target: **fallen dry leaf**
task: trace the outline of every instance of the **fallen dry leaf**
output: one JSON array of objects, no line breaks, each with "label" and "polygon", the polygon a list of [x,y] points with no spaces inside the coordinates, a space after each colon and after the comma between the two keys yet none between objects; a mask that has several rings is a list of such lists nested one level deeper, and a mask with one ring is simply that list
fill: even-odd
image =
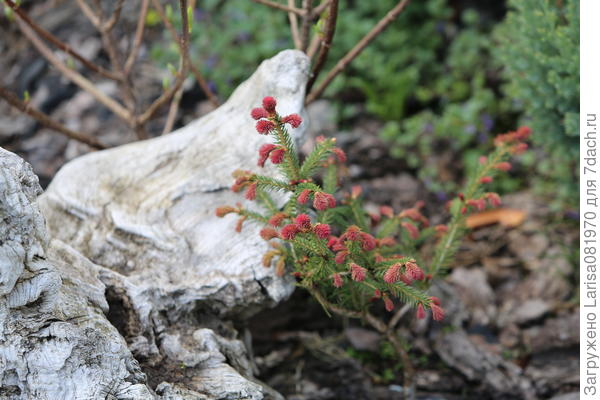
[{"label": "fallen dry leaf", "polygon": [[477,228],[479,227],[498,223],[507,227],[515,227],[519,225],[524,221],[526,214],[524,211],[516,209],[501,208],[497,209],[484,211],[468,216],[466,222],[467,228]]}]

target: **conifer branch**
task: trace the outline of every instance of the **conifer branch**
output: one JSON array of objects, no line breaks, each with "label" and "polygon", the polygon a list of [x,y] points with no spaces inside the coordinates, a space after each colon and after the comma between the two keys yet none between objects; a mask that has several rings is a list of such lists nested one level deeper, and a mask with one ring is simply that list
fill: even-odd
[{"label": "conifer branch", "polygon": [[[321,140],[300,167],[291,138],[284,125],[296,128],[302,123],[297,113],[282,117],[276,112],[276,101],[271,97],[264,97],[263,107],[252,110],[251,115],[256,121],[257,133],[273,136],[276,144],[266,143],[259,150],[259,165],[263,166],[267,159],[278,166],[284,178],[276,179],[241,171],[236,174],[235,190],[247,187],[246,198],[260,201],[269,212],[267,216],[231,207],[223,207],[216,211],[219,217],[231,212],[238,212],[242,217],[238,224],[246,217],[266,223],[260,235],[265,240],[280,240],[282,250],[293,268],[299,286],[306,288],[323,307],[325,311],[352,318],[361,318],[387,337],[403,360],[408,358],[401,341],[393,331],[401,316],[407,312],[409,306],[416,307],[416,318],[425,318],[427,309],[437,322],[445,317],[439,299],[426,294],[432,280],[451,259],[464,232],[463,225],[465,215],[470,209],[480,209],[500,203],[496,193],[482,193],[482,186],[490,182],[496,172],[510,167],[504,160],[505,155],[514,154],[525,149],[522,140],[529,135],[527,128],[499,137],[498,150],[489,159],[485,159],[467,187],[466,193],[459,196],[451,208],[452,219],[449,227],[439,226],[428,228],[428,219],[420,213],[421,204],[396,214],[391,207],[381,207],[379,216],[367,214],[362,204],[359,188],[354,187],[342,204],[338,204],[334,194],[339,187],[337,162],[343,163],[346,157],[342,150],[334,147],[334,140]],[[429,270],[433,275],[427,278],[420,264],[418,247],[434,233],[441,235]],[[389,313],[395,309],[397,300],[404,303],[401,313],[395,313],[388,325],[368,312],[372,298],[378,299]],[[283,189],[292,193],[281,212],[266,192]],[[373,226],[382,216],[386,217],[376,239],[371,233]],[[324,188],[313,182],[312,177],[324,169]],[[404,377],[409,381],[412,373],[408,369]],[[278,261],[277,271],[282,271],[282,262]]]}]

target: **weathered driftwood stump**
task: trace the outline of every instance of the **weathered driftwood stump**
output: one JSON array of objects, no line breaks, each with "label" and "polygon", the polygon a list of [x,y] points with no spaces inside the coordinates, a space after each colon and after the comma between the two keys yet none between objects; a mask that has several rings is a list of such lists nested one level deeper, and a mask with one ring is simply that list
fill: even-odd
[{"label": "weathered driftwood stump", "polygon": [[257,148],[267,139],[254,131],[249,112],[266,95],[276,96],[281,112],[303,112],[304,93],[309,61],[300,51],[285,51],[262,64],[252,77],[235,91],[228,102],[210,114],[169,135],[83,156],[64,166],[39,201],[52,240],[49,245],[44,223],[35,201],[41,189],[27,164],[8,152],[0,153],[0,206],[5,222],[0,225],[0,335],[0,397],[51,399],[117,398],[212,399],[259,399],[280,396],[254,380],[246,348],[232,325],[261,309],[275,304],[291,295],[294,283],[288,278],[279,278],[259,264],[267,245],[259,238],[257,226],[248,225],[237,237],[234,232],[235,219],[216,220],[215,207],[240,201],[240,197],[229,191],[233,169],[256,169]]},{"label": "weathered driftwood stump", "polygon": [[104,294],[105,285],[97,278],[98,268],[74,249],[57,240],[50,241],[36,201],[41,189],[31,167],[15,155],[0,149],[0,215],[2,219],[0,226],[0,399],[67,399],[106,398],[110,393],[117,398],[146,399],[152,396],[145,382],[146,378],[128,349],[124,339],[103,314],[109,310]]}]

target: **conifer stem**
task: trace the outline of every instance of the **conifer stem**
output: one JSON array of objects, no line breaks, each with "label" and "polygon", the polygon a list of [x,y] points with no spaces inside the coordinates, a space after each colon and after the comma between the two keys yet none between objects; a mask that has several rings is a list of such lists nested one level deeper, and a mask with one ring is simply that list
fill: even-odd
[{"label": "conifer stem", "polygon": [[[281,145],[285,146],[286,150],[284,154],[285,160],[292,172],[292,180],[300,180],[301,178],[299,163],[296,155],[296,151],[293,145],[293,140],[285,130],[281,121],[277,121],[275,130],[277,134],[277,139]],[[286,146],[287,142],[291,146]]]},{"label": "conifer stem", "polygon": [[415,397],[414,380],[414,368],[410,359],[410,356],[403,346],[391,325],[387,325],[382,321],[367,311],[362,312],[354,311],[335,305],[328,301],[322,293],[314,286],[308,286],[307,290],[314,296],[316,300],[328,310],[338,315],[350,318],[361,319],[369,324],[388,339],[394,349],[402,361],[403,369],[403,375],[404,397],[407,400],[411,400]]}]

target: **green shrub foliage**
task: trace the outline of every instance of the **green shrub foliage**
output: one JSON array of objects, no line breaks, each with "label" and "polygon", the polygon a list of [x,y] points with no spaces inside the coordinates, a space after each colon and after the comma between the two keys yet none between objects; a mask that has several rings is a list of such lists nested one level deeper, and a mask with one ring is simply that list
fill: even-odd
[{"label": "green shrub foliage", "polygon": [[512,106],[523,113],[523,118],[538,134],[533,141],[545,150],[545,154],[539,157],[538,168],[546,180],[545,191],[564,199],[573,206],[577,204],[576,173],[579,148],[579,0],[545,0],[529,1],[509,0],[510,9],[504,22],[497,27],[495,35],[498,44],[494,54],[503,67],[503,74],[507,81],[503,91],[512,101]]}]

